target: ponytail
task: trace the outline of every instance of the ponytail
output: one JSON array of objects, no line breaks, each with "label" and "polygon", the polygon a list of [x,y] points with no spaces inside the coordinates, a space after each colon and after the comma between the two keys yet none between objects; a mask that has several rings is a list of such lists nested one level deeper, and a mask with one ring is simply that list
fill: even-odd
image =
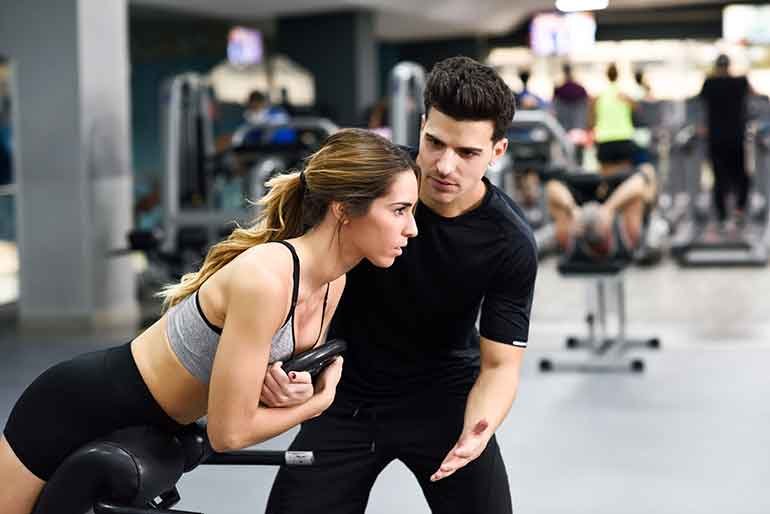
[{"label": "ponytail", "polygon": [[261,209],[254,223],[248,228],[237,227],[227,239],[211,247],[198,271],[185,274],[179,283],[166,286],[157,295],[163,299],[163,310],[172,307],[194,292],[212,275],[247,249],[268,242],[299,237],[323,221],[332,202],[342,202],[348,216],[364,216],[373,201],[386,193],[397,174],[407,171],[414,173],[419,183],[419,169],[407,153],[391,142],[371,132],[360,129],[343,129],[330,136],[318,150],[307,159],[304,171],[278,175],[267,182],[268,193],[256,203]]},{"label": "ponytail", "polygon": [[257,202],[261,209],[254,223],[248,228],[237,227],[225,240],[216,244],[209,249],[202,265],[198,271],[184,274],[179,283],[165,286],[156,296],[163,298],[163,311],[172,307],[197,290],[210,276],[230,262],[244,251],[254,246],[268,242],[298,237],[303,234],[302,207],[303,195],[305,187],[303,173],[294,173],[277,175],[268,182],[269,192]]}]

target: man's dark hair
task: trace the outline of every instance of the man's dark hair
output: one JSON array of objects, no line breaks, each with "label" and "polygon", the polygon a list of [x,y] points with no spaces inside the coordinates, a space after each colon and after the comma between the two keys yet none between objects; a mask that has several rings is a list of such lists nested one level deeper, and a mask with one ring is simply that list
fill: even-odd
[{"label": "man's dark hair", "polygon": [[265,102],[267,100],[267,96],[262,92],[257,90],[252,90],[249,95],[247,101],[248,104]]},{"label": "man's dark hair", "polygon": [[608,79],[612,82],[616,81],[618,77],[618,71],[617,67],[615,63],[612,63],[608,66],[607,71],[607,75]]},{"label": "man's dark hair", "polygon": [[484,65],[470,58],[460,56],[446,59],[435,64],[428,76],[424,96],[425,115],[427,118],[431,106],[454,119],[461,121],[482,121],[487,120],[493,122],[494,128],[492,138],[493,143],[500,140],[511,125],[515,111],[515,102],[513,93],[493,68]]},{"label": "man's dark hair", "polygon": [[730,61],[729,57],[725,54],[719,54],[715,62],[716,67],[725,69],[729,67],[730,63]]}]

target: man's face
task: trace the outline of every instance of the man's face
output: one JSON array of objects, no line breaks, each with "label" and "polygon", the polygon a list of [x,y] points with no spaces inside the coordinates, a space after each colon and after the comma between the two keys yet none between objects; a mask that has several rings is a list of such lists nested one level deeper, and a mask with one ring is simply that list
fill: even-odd
[{"label": "man's face", "polygon": [[431,107],[421,126],[420,146],[417,162],[422,171],[420,198],[424,203],[439,214],[446,217],[454,217],[474,207],[484,197],[485,187],[481,180],[489,164],[504,154],[507,148],[508,141],[504,138],[493,144],[492,137],[494,126],[492,121],[459,121]]}]

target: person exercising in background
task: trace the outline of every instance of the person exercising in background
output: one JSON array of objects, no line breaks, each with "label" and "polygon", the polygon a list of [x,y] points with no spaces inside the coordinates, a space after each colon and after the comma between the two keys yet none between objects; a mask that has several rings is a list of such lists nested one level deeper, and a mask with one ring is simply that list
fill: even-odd
[{"label": "person exercising in background", "polygon": [[296,142],[296,132],[293,128],[286,126],[290,121],[290,117],[287,111],[279,105],[272,104],[268,96],[260,91],[255,90],[249,94],[243,116],[246,121],[233,134],[231,142],[232,147],[243,147],[258,146],[266,144],[290,144]]},{"label": "person exercising in background", "polygon": [[617,85],[618,71],[614,63],[607,68],[608,87],[592,102],[589,111],[589,124],[594,128],[594,138],[598,147],[597,155],[600,165],[599,174],[571,174],[571,170],[548,181],[546,187],[548,209],[554,221],[557,242],[562,251],[572,257],[591,260],[630,259],[642,242],[642,230],[646,213],[656,196],[657,187],[655,170],[648,160],[647,152],[641,151],[633,141],[634,133],[632,114],[636,106],[635,102],[621,91]]},{"label": "person exercising in background", "polygon": [[216,451],[224,451],[247,447],[276,435],[305,420],[320,415],[332,402],[343,365],[340,358],[321,373],[313,391],[309,373],[296,373],[288,389],[291,399],[298,383],[310,386],[312,392],[290,408],[270,408],[281,380],[289,382],[279,363],[323,343],[345,283],[345,273],[365,258],[374,267],[390,267],[416,231],[412,210],[417,201],[419,170],[407,153],[382,137],[357,128],[336,132],[310,157],[303,172],[280,175],[269,181],[270,191],[260,202],[263,208],[255,225],[234,230],[230,236],[210,249],[200,269],[162,291],[166,311],[159,320],[128,344],[80,356],[46,370],[26,389],[11,412],[0,443],[0,509],[3,514],[28,514],[42,489],[64,459],[82,445],[124,427],[149,424],[171,433],[207,414],[209,442]]},{"label": "person exercising in background", "polygon": [[539,96],[531,91],[528,84],[531,76],[529,70],[522,70],[519,75],[520,80],[522,84],[522,90],[515,95],[515,99],[517,107],[522,110],[538,110],[546,108],[546,102]]},{"label": "person exercising in background", "polygon": [[464,56],[437,62],[427,77],[419,148],[416,159],[423,173],[416,218],[420,233],[387,272],[364,263],[352,269],[330,333],[347,341],[346,363],[334,405],[324,415],[304,423],[291,448],[312,448],[318,458],[311,471],[281,467],[274,483],[266,510],[269,514],[361,514],[365,510],[371,488],[380,472],[394,459],[401,460],[415,476],[433,514],[463,513],[506,514],[512,512],[510,488],[500,449],[494,434],[508,413],[518,389],[520,367],[528,339],[529,320],[537,268],[537,249],[521,209],[503,192],[483,177],[487,167],[507,151],[506,135],[516,108],[512,92],[493,69]]},{"label": "person exercising in background", "polygon": [[546,193],[548,208],[554,222],[557,243],[563,252],[573,258],[593,260],[618,259],[629,260],[642,242],[642,230],[646,213],[656,197],[656,172],[648,162],[635,167],[615,168],[601,174],[566,172],[546,182]]},{"label": "person exercising in background", "polygon": [[249,95],[244,115],[245,120],[253,125],[270,124],[278,125],[287,123],[289,120],[289,115],[287,111],[279,105],[275,105],[270,102],[268,96],[260,91],[254,90]]},{"label": "person exercising in background", "polygon": [[[752,91],[746,76],[730,76],[730,61],[727,55],[721,54],[716,59],[713,75],[705,79],[699,95],[704,105],[706,117],[706,125],[705,130],[708,143],[708,149],[714,175],[713,202],[720,225],[724,225],[728,217],[725,197],[733,190],[736,195],[736,218],[739,225],[743,224],[745,219],[750,181],[745,165],[744,143],[747,118],[747,101]],[[700,127],[700,132],[704,133],[704,128]]]},{"label": "person exercising in background", "polygon": [[594,135],[594,140],[597,146],[597,158],[601,167],[602,174],[609,174],[629,167],[633,162],[637,149],[633,141],[634,133],[632,114],[636,106],[635,102],[627,95],[621,92],[617,83],[618,77],[618,70],[614,63],[608,66],[607,71],[608,85],[598,97],[592,100],[589,110],[589,127],[593,127]]}]

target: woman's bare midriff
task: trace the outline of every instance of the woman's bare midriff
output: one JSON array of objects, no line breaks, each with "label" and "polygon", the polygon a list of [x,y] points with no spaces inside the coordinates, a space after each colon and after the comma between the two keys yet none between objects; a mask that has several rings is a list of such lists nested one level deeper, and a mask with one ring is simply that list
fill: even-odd
[{"label": "woman's bare midriff", "polygon": [[170,347],[165,330],[166,317],[165,315],[132,341],[131,350],[138,369],[152,395],[164,411],[179,424],[188,424],[198,419],[206,413],[208,401],[208,385],[202,383],[188,372],[180,362]]}]

